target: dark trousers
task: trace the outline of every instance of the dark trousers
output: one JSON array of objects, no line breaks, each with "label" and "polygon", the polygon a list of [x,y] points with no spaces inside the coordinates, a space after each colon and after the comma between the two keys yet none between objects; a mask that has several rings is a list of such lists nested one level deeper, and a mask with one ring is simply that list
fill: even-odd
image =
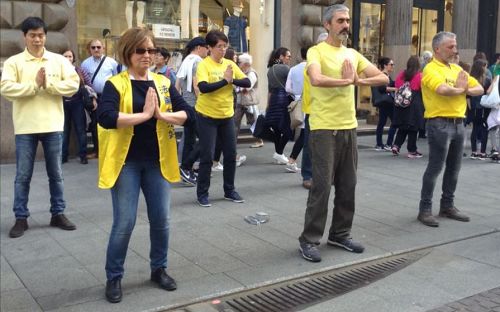
[{"label": "dark trousers", "polygon": [[304,140],[302,156],[301,171],[302,176],[303,180],[311,180],[312,178],[312,165],[310,157],[309,138],[310,133],[309,118],[309,114],[306,114],[304,122],[305,123],[304,134]]},{"label": "dark trousers", "polygon": [[275,152],[280,155],[283,154],[284,149],[291,137],[291,131],[287,131],[283,132],[280,128],[273,126],[271,126],[272,131],[273,130],[274,134],[274,138]]},{"label": "dark trousers", "polygon": [[231,193],[235,188],[234,184],[236,163],[236,146],[235,127],[233,118],[217,119],[211,118],[197,113],[197,121],[200,149],[200,163],[198,175],[197,190],[197,197],[208,196],[210,184],[210,177],[216,142],[217,138],[219,139],[224,157],[223,184],[224,193]]},{"label": "dark trousers", "polygon": [[413,130],[398,129],[394,143],[397,147],[401,148],[402,144],[404,144],[407,136],[408,138],[407,148],[408,152],[412,153],[417,151],[417,146],[416,144],[418,132],[417,130],[413,131]]},{"label": "dark trousers", "polygon": [[396,133],[396,128],[392,126],[393,114],[394,110],[392,106],[386,107],[387,106],[383,106],[379,107],[379,118],[376,130],[376,142],[377,146],[383,146],[383,144],[382,137],[384,128],[386,124],[388,117],[391,121],[391,125],[388,132],[387,143],[387,145],[391,146],[393,142],[395,131]]},{"label": "dark trousers", "polygon": [[94,147],[93,150],[94,153],[98,154],[98,143],[97,124],[98,124],[97,117],[97,110],[95,110],[90,113],[90,115],[91,121],[89,125],[89,130],[91,133],[93,144]]},{"label": "dark trousers", "polygon": [[472,152],[476,152],[477,150],[477,140],[479,139],[481,145],[480,150],[481,154],[486,152],[487,143],[488,139],[488,130],[486,126],[484,124],[482,120],[478,120],[480,121],[474,121],[471,134],[471,148]]},{"label": "dark trousers", "polygon": [[83,107],[83,103],[79,102],[65,102],[64,105],[64,131],[62,149],[62,159],[67,160],[68,156],[69,142],[71,131],[72,124],[74,126],[75,132],[78,143],[79,150],[78,154],[80,158],[85,158],[87,153],[86,152],[86,117],[85,112]]},{"label": "dark trousers", "polygon": [[335,189],[335,194],[332,220],[329,232],[329,237],[346,238],[350,236],[355,207],[355,190],[357,179],[356,175],[358,154],[356,129],[349,130],[315,130],[310,132],[309,143],[311,154],[313,176],[312,185],[309,193],[305,215],[304,229],[298,241],[318,244],[324,233],[328,212],[329,199],[332,183]]},{"label": "dark trousers", "polygon": [[187,170],[191,170],[195,161],[199,158],[200,151],[199,146],[196,141],[197,135],[196,122],[184,126],[184,130],[183,134],[184,140],[184,144],[182,152],[182,157],[181,168]]},{"label": "dark trousers", "polygon": [[300,131],[300,135],[299,136],[295,142],[291,152],[290,157],[291,158],[295,160],[297,159],[299,155],[303,148],[304,144],[304,134],[305,130],[303,128],[301,129],[297,129],[294,131]]}]

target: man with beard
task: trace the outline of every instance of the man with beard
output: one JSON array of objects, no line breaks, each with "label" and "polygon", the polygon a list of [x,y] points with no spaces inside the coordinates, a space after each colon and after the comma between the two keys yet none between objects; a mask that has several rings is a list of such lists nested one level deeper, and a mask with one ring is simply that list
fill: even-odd
[{"label": "man with beard", "polygon": [[466,96],[475,96],[482,95],[484,90],[477,80],[470,76],[459,66],[453,63],[457,56],[457,49],[456,34],[448,32],[440,32],[434,36],[432,43],[434,58],[424,67],[422,82],[422,95],[425,108],[425,114],[429,148],[429,161],[423,179],[419,209],[418,220],[425,225],[438,228],[439,224],[432,214],[432,199],[436,180],[446,163],[445,171],[443,176],[442,191],[439,216],[465,222],[469,222],[469,217],[459,212],[454,205],[454,192],[455,192],[462,160],[464,136],[464,126],[463,122],[467,107]]},{"label": "man with beard", "polygon": [[[350,18],[348,8],[341,4],[335,4],[325,10],[323,16],[323,26],[328,30],[328,37],[325,41],[309,49],[307,56],[307,72],[310,78],[311,86],[310,138],[309,145],[311,153],[313,177],[308,199],[303,232],[299,238],[301,255],[308,261],[317,262],[322,260],[317,246],[324,233],[328,211],[328,204],[332,183],[335,188],[333,215],[328,238],[328,245],[339,247],[352,252],[360,253],[364,251],[364,247],[351,239],[350,234],[354,214],[357,159],[357,138],[356,129],[357,125],[354,94],[355,86],[364,86],[383,85],[388,83],[388,78],[358,52],[343,45],[348,38]],[[366,78],[357,77],[362,72]]]}]

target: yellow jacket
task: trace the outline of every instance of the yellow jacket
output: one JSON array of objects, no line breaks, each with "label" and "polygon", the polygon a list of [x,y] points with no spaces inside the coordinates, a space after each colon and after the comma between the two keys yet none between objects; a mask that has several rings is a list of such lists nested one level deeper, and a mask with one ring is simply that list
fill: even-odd
[{"label": "yellow jacket", "polygon": [[[108,129],[98,126],[99,154],[99,179],[98,184],[99,188],[107,189],[113,187],[118,177],[125,162],[134,132],[134,126],[112,129]],[[178,182],[180,178],[178,163],[175,133],[173,125],[159,120],[156,124],[156,130],[159,147],[159,158],[162,176],[169,182]],[[128,71],[123,72],[108,79],[114,86],[120,95],[119,111],[125,113],[133,114],[132,93],[132,87]],[[170,81],[165,76],[153,73],[149,73],[153,78],[160,101],[160,112],[172,111],[172,105],[164,100],[170,97],[169,91]]]}]

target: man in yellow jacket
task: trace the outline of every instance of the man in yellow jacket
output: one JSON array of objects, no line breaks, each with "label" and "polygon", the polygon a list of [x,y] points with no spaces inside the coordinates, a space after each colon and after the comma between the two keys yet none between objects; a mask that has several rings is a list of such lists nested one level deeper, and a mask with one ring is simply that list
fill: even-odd
[{"label": "man in yellow jacket", "polygon": [[44,151],[47,174],[49,178],[50,200],[51,204],[50,211],[52,215],[50,225],[66,230],[75,230],[76,226],[65,217],[64,212],[66,206],[63,195],[63,181],[61,163],[63,129],[64,123],[63,96],[70,96],[77,92],[79,87],[79,79],[78,75],[70,63],[61,55],[50,52],[45,49],[47,27],[44,21],[37,17],[27,17],[21,25],[26,46],[24,51],[9,58],[5,61],[1,80],[1,93],[7,100],[12,101],[13,119],[15,135],[16,153],[16,169],[14,202],[13,209],[16,220],[14,227],[10,231],[9,236],[13,238],[22,236],[28,228],[27,219],[30,215],[27,207],[31,180],[38,143],[40,140]]}]

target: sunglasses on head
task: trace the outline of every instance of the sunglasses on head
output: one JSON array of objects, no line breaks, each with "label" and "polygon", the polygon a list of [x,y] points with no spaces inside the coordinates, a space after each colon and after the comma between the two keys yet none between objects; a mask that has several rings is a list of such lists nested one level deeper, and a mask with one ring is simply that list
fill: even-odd
[{"label": "sunglasses on head", "polygon": [[99,46],[91,46],[91,49],[94,49],[92,50],[96,49],[100,49],[103,47]]},{"label": "sunglasses on head", "polygon": [[149,55],[153,54],[157,54],[158,53],[158,49],[154,48],[149,49],[141,48],[136,48],[135,51],[136,54],[144,55],[147,51]]}]

